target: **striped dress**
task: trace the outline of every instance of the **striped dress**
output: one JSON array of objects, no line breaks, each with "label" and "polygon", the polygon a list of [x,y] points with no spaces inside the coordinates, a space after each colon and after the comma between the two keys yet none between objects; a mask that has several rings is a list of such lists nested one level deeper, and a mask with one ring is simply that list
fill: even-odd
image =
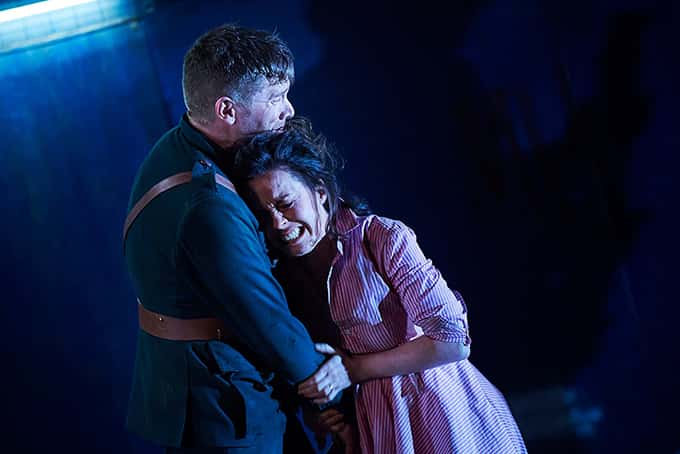
[{"label": "striped dress", "polygon": [[[422,334],[436,340],[469,344],[466,307],[460,295],[450,290],[439,272],[420,250],[413,232],[401,222],[375,216],[357,217],[348,209],[340,209],[337,220],[338,232],[337,253],[327,279],[330,317],[338,329],[340,345],[354,355],[389,350]],[[355,401],[362,453],[465,453],[522,453],[526,451],[520,432],[501,393],[467,360],[463,360],[409,375],[370,380],[356,386]]]}]

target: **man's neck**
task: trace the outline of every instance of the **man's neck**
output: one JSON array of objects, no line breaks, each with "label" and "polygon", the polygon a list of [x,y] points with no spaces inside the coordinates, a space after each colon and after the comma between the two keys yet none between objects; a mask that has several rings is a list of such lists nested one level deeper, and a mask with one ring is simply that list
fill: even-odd
[{"label": "man's neck", "polygon": [[201,123],[192,118],[191,116],[187,115],[188,120],[190,124],[220,148],[224,150],[231,148],[235,144],[235,140],[229,136],[226,132],[222,131],[213,123]]}]

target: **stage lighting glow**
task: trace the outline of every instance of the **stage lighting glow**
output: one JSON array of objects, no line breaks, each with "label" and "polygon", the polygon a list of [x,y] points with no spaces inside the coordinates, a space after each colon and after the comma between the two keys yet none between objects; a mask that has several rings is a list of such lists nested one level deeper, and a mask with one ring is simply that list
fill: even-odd
[{"label": "stage lighting glow", "polygon": [[97,0],[48,0],[0,11],[0,23],[10,22],[11,21],[54,11],[60,10],[96,1]]}]

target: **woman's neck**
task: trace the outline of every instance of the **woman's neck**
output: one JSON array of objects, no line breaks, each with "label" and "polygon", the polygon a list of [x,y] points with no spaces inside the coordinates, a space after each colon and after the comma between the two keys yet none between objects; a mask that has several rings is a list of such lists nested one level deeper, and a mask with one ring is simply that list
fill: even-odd
[{"label": "woman's neck", "polygon": [[308,275],[325,278],[328,270],[337,253],[337,243],[332,235],[326,234],[309,254],[291,260],[291,264],[295,267],[299,267]]}]

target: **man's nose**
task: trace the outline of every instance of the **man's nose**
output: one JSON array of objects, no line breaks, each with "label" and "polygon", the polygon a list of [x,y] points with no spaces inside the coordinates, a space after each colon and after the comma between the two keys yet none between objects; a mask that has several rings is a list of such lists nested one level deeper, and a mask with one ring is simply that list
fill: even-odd
[{"label": "man's nose", "polygon": [[295,116],[295,110],[292,104],[288,98],[286,98],[285,102],[284,109],[280,115],[280,119],[285,120],[287,120]]}]

